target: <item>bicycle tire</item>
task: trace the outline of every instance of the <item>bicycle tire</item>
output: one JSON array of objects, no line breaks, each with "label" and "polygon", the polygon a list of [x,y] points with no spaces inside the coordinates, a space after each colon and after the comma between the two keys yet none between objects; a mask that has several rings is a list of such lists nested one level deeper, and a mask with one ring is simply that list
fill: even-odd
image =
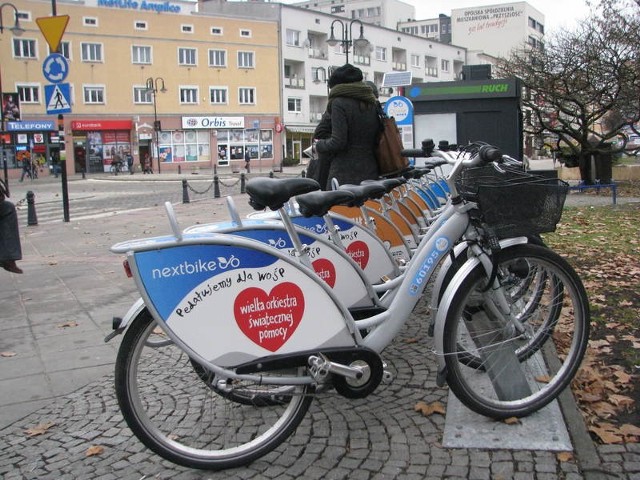
[{"label": "bicycle tire", "polygon": [[[497,272],[497,278],[507,292],[510,304],[518,307],[519,312],[516,316],[521,322],[525,322],[535,311],[542,297],[548,279],[544,271],[541,272],[527,264],[520,259],[516,259],[513,263],[504,262],[498,265]],[[554,311],[547,316],[547,321],[536,329],[537,334],[531,337],[531,341],[519,348],[517,354],[520,361],[525,360],[535,353],[541,344],[546,340],[545,336],[550,334],[553,330],[554,321],[558,318],[560,311],[559,304],[555,302]],[[467,259],[465,253],[455,257],[447,271],[438,294],[438,303],[440,302],[445,291],[457,271],[463,266]],[[483,360],[471,352],[466,351],[462,345],[458,345],[456,349],[458,353],[458,360],[472,368],[483,368]],[[560,299],[562,294],[562,286],[555,280],[553,286],[554,290],[553,297]],[[545,246],[541,241],[537,242],[533,239],[534,244]],[[497,253],[495,258],[499,258],[501,254]]]},{"label": "bicycle tire", "polygon": [[[540,409],[556,398],[572,379],[579,367],[587,347],[590,318],[587,294],[578,276],[570,265],[559,255],[546,248],[524,243],[502,251],[498,260],[501,265],[523,260],[546,274],[545,289],[526,322],[520,323],[525,330],[520,334],[497,314],[491,300],[492,291],[485,288],[487,276],[482,266],[478,265],[462,280],[450,302],[443,331],[443,349],[447,370],[447,382],[458,399],[474,412],[497,419],[526,416]],[[483,360],[480,366],[473,365],[463,356],[472,354]]]},{"label": "bicycle tire", "polygon": [[171,462],[187,467],[211,470],[218,470],[245,465],[270,452],[288,438],[303,419],[313,398],[313,386],[299,386],[283,403],[256,406],[241,404],[214,391],[195,371],[188,355],[172,342],[167,342],[150,314],[145,312],[136,317],[125,333],[116,358],[115,380],[116,394],[123,417],[136,437],[152,451]]}]

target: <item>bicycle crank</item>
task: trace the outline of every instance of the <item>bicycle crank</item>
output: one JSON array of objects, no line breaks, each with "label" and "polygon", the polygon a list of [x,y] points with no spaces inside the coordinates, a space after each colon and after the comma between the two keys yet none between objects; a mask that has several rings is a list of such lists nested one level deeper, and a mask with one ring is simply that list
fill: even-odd
[{"label": "bicycle crank", "polygon": [[384,364],[379,355],[372,350],[363,348],[359,348],[355,350],[334,352],[310,356],[308,361],[310,374],[322,383],[331,373],[333,386],[338,393],[347,398],[364,398],[374,391],[382,380],[385,373]]}]

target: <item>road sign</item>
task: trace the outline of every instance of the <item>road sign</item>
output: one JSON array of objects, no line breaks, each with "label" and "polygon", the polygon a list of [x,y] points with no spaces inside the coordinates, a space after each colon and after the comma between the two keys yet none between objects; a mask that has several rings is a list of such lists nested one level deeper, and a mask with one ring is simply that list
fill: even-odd
[{"label": "road sign", "polygon": [[57,52],[61,40],[70,18],[69,15],[59,15],[61,16],[42,17],[35,19],[50,48],[51,52]]},{"label": "road sign", "polygon": [[65,80],[69,71],[69,66],[67,60],[63,55],[56,53],[52,53],[44,60],[42,70],[43,68],[43,73],[46,80],[52,83],[59,83]]},{"label": "road sign", "polygon": [[45,95],[47,114],[52,114],[71,113],[70,92],[70,84],[66,83],[59,83],[52,85],[45,85]]}]

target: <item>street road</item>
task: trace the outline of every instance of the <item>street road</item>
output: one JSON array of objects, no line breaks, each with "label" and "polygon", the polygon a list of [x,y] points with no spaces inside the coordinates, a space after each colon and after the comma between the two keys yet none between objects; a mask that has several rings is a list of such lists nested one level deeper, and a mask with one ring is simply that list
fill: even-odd
[{"label": "street road", "polygon": [[[68,179],[69,216],[71,221],[99,218],[121,212],[162,206],[166,201],[177,203],[183,201],[183,187],[181,179],[177,176],[157,176],[158,181],[152,181],[149,177],[122,175],[116,177],[102,177],[83,179],[78,175]],[[36,217],[38,225],[63,222],[64,216],[61,178],[45,177],[31,181],[27,179],[23,183],[16,180],[10,182],[10,199],[17,207],[20,227],[28,225],[28,211],[27,192],[33,192]],[[206,198],[213,198],[212,176],[188,178],[187,193],[191,202]],[[235,180],[231,181],[223,179],[219,185],[222,196],[240,192],[240,187]]]}]

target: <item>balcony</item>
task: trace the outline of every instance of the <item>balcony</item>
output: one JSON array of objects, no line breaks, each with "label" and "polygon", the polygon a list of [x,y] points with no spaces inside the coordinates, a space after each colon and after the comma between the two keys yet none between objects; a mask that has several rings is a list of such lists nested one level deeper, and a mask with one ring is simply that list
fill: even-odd
[{"label": "balcony", "polygon": [[309,48],[308,50],[308,54],[309,58],[320,59],[325,59],[327,58],[327,54],[326,50],[313,48]]},{"label": "balcony", "polygon": [[305,79],[303,78],[291,77],[285,77],[284,80],[284,86],[287,88],[297,88],[301,89],[305,88]]},{"label": "balcony", "polygon": [[394,62],[393,65],[393,70],[400,71],[406,71],[406,63],[402,62]]},{"label": "balcony", "polygon": [[322,117],[323,113],[321,112],[311,112],[310,115],[310,123],[316,123],[320,121]]}]

